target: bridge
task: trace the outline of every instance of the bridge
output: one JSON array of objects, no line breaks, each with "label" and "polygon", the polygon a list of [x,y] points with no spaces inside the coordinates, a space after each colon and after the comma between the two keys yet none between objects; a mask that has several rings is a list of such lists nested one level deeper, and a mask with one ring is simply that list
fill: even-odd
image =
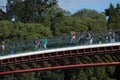
[{"label": "bridge", "polygon": [[[71,35],[67,35],[56,37],[54,37],[48,38],[48,42],[47,49],[45,49],[40,43],[39,49],[35,49],[36,45],[34,42],[34,40],[30,40],[18,41],[6,44],[5,45],[5,50],[1,50],[0,53],[0,75],[5,75],[19,73],[32,72],[43,71],[61,69],[79,68],[86,67],[90,67],[105,66],[116,65],[120,65],[120,39],[119,41],[120,35],[119,37],[120,32],[116,31],[112,32],[114,33],[114,38],[112,38],[116,41],[112,42],[108,42],[107,39],[109,32],[105,31],[106,32],[96,33],[98,32],[92,33],[91,33],[93,41],[92,40],[92,44],[87,43],[87,41],[88,40],[84,39],[84,42],[80,43],[76,40],[76,43],[71,45],[69,40],[69,36]],[[10,51],[11,45],[14,49],[14,54],[10,54]],[[102,38],[101,43],[99,43],[99,35],[102,35]],[[77,34],[76,37],[77,39],[79,36],[79,34]],[[40,39],[37,41],[41,41]],[[80,34],[82,34],[81,32]]]}]

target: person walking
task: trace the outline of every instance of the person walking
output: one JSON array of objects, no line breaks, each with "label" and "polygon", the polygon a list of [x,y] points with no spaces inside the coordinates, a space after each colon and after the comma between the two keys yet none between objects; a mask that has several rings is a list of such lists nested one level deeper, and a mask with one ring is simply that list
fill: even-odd
[{"label": "person walking", "polygon": [[41,48],[41,44],[39,39],[38,38],[37,36],[34,42],[35,46],[35,50],[39,50]]},{"label": "person walking", "polygon": [[108,32],[107,38],[107,42],[110,43],[115,42],[115,36],[114,32],[111,31],[111,28]]},{"label": "person walking", "polygon": [[3,52],[5,49],[5,42],[3,40],[2,45],[1,47]]},{"label": "person walking", "polygon": [[48,41],[46,37],[44,37],[43,40],[43,46],[46,50],[47,49],[47,45]]},{"label": "person walking", "polygon": [[102,35],[99,35],[99,44],[103,43],[102,42]]},{"label": "person walking", "polygon": [[70,45],[75,45],[76,35],[75,37],[75,32],[73,31],[71,31],[70,38]]},{"label": "person walking", "polygon": [[78,40],[78,44],[84,44],[85,42],[85,34],[83,30],[82,32],[79,36]]},{"label": "person walking", "polygon": [[4,55],[5,53],[5,42],[3,41],[1,45],[1,55]]},{"label": "person walking", "polygon": [[87,31],[86,35],[86,39],[87,43],[85,44],[89,44],[89,45],[93,43],[93,39],[89,31],[88,33]]},{"label": "person walking", "polygon": [[11,55],[14,54],[14,50],[15,46],[12,42],[12,44],[10,44],[10,53]]}]

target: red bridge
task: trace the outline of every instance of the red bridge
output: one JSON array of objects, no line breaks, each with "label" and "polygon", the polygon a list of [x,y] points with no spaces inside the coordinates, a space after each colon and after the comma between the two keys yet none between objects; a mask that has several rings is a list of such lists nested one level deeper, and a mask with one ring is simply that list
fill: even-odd
[{"label": "red bridge", "polygon": [[5,75],[19,73],[31,72],[42,71],[50,70],[61,69],[77,68],[86,67],[106,66],[113,65],[119,65],[120,63],[120,43],[118,42],[114,43],[107,43],[101,44],[85,45],[79,46],[81,45],[75,46],[58,48],[54,49],[50,49],[39,51],[35,51],[27,52],[11,55],[6,55],[0,56],[0,75]]}]

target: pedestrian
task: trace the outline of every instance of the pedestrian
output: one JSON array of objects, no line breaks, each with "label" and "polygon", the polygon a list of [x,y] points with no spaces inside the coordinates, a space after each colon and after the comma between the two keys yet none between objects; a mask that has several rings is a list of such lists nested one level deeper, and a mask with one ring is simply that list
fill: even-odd
[{"label": "pedestrian", "polygon": [[102,42],[102,35],[99,35],[99,44],[103,43]]},{"label": "pedestrian", "polygon": [[2,48],[1,46],[3,52],[5,49],[5,42],[3,40],[2,44]]},{"label": "pedestrian", "polygon": [[75,33],[74,31],[71,31],[70,38],[70,43],[71,45],[75,45],[76,38]]},{"label": "pedestrian", "polygon": [[35,50],[39,50],[41,48],[41,44],[39,39],[38,38],[37,36],[34,42],[35,46]]},{"label": "pedestrian", "polygon": [[107,38],[107,42],[110,43],[115,42],[115,35],[111,30],[111,28],[108,32]]},{"label": "pedestrian", "polygon": [[43,40],[43,46],[46,50],[47,49],[47,45],[48,41],[46,37],[44,37]]},{"label": "pedestrian", "polygon": [[13,43],[11,44],[10,45],[10,54],[14,54],[14,49],[15,47]]},{"label": "pedestrian", "polygon": [[86,38],[87,44],[92,44],[93,43],[93,39],[90,33],[91,32],[87,32],[86,34]]},{"label": "pedestrian", "polygon": [[84,44],[85,40],[85,35],[83,30],[82,32],[79,36],[78,41],[79,44]]},{"label": "pedestrian", "polygon": [[111,34],[111,42],[115,42],[115,33],[113,31]]},{"label": "pedestrian", "polygon": [[0,51],[1,55],[3,55],[5,54],[5,42],[3,41],[1,45],[1,53]]}]

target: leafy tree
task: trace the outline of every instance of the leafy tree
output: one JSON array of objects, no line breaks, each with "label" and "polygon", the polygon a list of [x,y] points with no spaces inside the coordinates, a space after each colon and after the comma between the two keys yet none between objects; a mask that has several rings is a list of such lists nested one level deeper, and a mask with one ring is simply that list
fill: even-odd
[{"label": "leafy tree", "polygon": [[98,14],[99,14],[97,11],[88,9],[83,9],[81,10],[80,10],[73,14],[73,16],[78,16],[78,17],[83,19],[86,18],[90,18],[94,19],[98,18]]},{"label": "leafy tree", "polygon": [[[85,30],[86,32],[87,28],[85,21],[83,21],[80,19],[76,17],[72,17],[68,16],[66,17],[61,18],[63,19],[58,18],[55,24],[55,29],[56,35],[65,34],[69,34],[71,30],[73,30],[77,32],[81,32],[79,31]],[[64,26],[64,30],[63,28]]]},{"label": "leafy tree", "polygon": [[4,20],[6,16],[5,11],[4,13],[2,9],[0,9],[0,20]]},{"label": "leafy tree", "polygon": [[107,27],[106,23],[107,25],[105,15],[102,13],[98,13],[97,11],[93,10],[85,9],[81,9],[83,10],[80,10],[73,14],[73,16],[78,17],[81,19],[82,19],[83,22],[84,20],[87,25],[86,26],[88,30],[98,30],[96,31],[101,30],[105,30]]},{"label": "leafy tree", "polygon": [[105,13],[108,18],[108,22],[107,25],[108,23],[108,28],[117,29],[119,29],[120,27],[120,22],[119,24],[120,18],[120,4],[117,4],[117,6],[115,8],[112,3],[111,3],[108,9],[105,9]]},{"label": "leafy tree", "polygon": [[81,69],[78,75],[78,79],[81,80],[87,80],[87,76],[84,71],[85,70]]},{"label": "leafy tree", "polygon": [[8,21],[0,21],[0,41],[2,41],[6,39],[7,39],[7,38],[10,34],[11,32],[9,27],[13,25]]},{"label": "leafy tree", "polygon": [[115,80],[120,80],[120,66],[117,66],[115,69],[114,73],[113,74],[113,78],[117,79]]},{"label": "leafy tree", "polygon": [[28,39],[32,39],[36,37],[36,36],[40,38],[43,38],[43,36],[52,36],[52,34],[49,27],[45,27],[44,25],[37,23],[38,24],[34,23],[26,23],[26,24],[19,22],[13,23],[9,21],[0,21],[0,41],[3,41],[4,40],[8,42],[9,41],[24,40]]},{"label": "leafy tree", "polygon": [[7,8],[6,6],[7,12],[7,18],[10,20],[13,18],[17,19],[16,20],[24,22],[24,23],[29,22],[41,22],[42,20],[43,15],[47,12],[49,8],[57,4],[57,1],[55,0],[8,0],[7,3]]},{"label": "leafy tree", "polygon": [[112,3],[111,3],[109,7],[109,9],[104,10],[107,12],[104,14],[107,14],[105,15],[110,17],[114,15],[115,13],[115,9]]},{"label": "leafy tree", "polygon": [[[52,6],[48,12],[49,19],[50,25],[49,25],[51,30],[54,36],[55,34],[56,36],[56,28],[55,24],[58,19],[63,19],[61,18],[65,17],[66,11],[65,11],[58,6],[53,6],[53,8]],[[46,21],[45,20],[45,22],[46,22]]]}]

